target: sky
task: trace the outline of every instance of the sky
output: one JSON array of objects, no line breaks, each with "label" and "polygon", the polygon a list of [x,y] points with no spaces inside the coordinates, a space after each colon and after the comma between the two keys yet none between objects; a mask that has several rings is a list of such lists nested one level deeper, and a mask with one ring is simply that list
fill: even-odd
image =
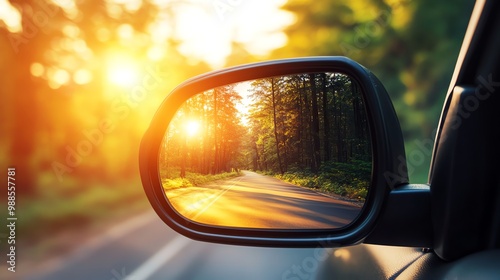
[{"label": "sky", "polygon": [[251,85],[252,81],[245,81],[247,82],[243,82],[237,83],[237,84],[234,88],[234,89],[242,98],[240,103],[236,105],[241,117],[241,121],[243,125],[247,126],[249,122],[248,116],[249,114],[249,110],[252,103],[251,96],[252,92],[251,91]]}]

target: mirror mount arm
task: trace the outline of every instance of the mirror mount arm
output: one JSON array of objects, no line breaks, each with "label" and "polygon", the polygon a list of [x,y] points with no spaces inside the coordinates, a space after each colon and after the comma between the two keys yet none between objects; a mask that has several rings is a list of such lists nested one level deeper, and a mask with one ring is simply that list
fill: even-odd
[{"label": "mirror mount arm", "polygon": [[423,184],[404,184],[393,189],[389,194],[385,203],[385,206],[378,220],[377,225],[371,233],[365,238],[364,243],[371,244],[399,246],[406,246],[428,248],[432,248],[433,233],[432,228],[430,192],[430,186]]}]

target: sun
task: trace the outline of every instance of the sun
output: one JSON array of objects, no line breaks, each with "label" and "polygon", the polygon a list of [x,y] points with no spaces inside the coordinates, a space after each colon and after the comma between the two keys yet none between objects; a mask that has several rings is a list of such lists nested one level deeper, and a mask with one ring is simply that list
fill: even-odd
[{"label": "sun", "polygon": [[133,59],[123,56],[113,56],[108,58],[107,65],[107,77],[109,82],[114,85],[119,86],[125,87],[129,87],[137,83],[139,74],[139,69],[137,64]]},{"label": "sun", "polygon": [[185,125],[186,132],[188,135],[189,136],[193,136],[197,134],[199,130],[201,125],[200,124],[198,121],[188,121]]}]

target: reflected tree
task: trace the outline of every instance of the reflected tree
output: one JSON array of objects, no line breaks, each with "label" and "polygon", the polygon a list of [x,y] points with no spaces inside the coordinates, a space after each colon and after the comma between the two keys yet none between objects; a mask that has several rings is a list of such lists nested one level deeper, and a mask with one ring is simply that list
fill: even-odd
[{"label": "reflected tree", "polygon": [[[252,170],[283,176],[290,173],[300,173],[309,179],[321,176],[323,181],[335,183],[343,190],[355,186],[356,190],[349,193],[367,192],[371,173],[371,145],[366,114],[360,87],[349,76],[339,73],[306,73],[302,74],[264,78],[243,83],[248,98],[243,101],[242,90],[238,83],[209,90],[191,98],[184,103],[170,123],[161,151],[160,170],[163,178],[169,179],[184,178],[188,172],[193,173],[188,179],[191,183],[200,175],[215,175],[242,169]],[[199,123],[197,131],[188,130],[191,122]],[[240,106],[246,106],[246,110],[241,110]],[[242,121],[246,111],[246,121]],[[319,181],[313,186],[318,187]]]},{"label": "reflected tree", "polygon": [[[236,105],[240,103],[241,97],[234,89],[234,84],[222,87],[216,88],[197,95],[187,101],[179,110],[170,124],[163,143],[160,161],[165,176],[172,178],[185,176],[186,171],[201,174],[218,174],[240,168],[238,160],[241,153],[241,144],[246,134]],[[188,130],[193,122],[199,124],[196,131]]]},{"label": "reflected tree", "polygon": [[272,171],[282,173],[287,172],[289,168],[298,169],[307,168],[314,173],[318,172],[322,164],[332,161],[346,163],[355,160],[371,161],[371,151],[367,118],[359,86],[348,76],[338,73],[309,73],[298,75],[277,77],[255,80],[252,84],[252,93],[253,103],[250,112],[250,129],[254,142],[251,148],[253,152],[252,160],[249,166],[257,170]]}]

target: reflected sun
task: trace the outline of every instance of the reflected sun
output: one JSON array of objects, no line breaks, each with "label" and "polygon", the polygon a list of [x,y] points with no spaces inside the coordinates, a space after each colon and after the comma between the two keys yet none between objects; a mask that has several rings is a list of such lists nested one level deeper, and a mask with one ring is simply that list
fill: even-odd
[{"label": "reflected sun", "polygon": [[198,132],[200,129],[200,123],[197,121],[188,121],[185,126],[186,131],[188,135],[189,136],[193,136],[198,133]]}]

